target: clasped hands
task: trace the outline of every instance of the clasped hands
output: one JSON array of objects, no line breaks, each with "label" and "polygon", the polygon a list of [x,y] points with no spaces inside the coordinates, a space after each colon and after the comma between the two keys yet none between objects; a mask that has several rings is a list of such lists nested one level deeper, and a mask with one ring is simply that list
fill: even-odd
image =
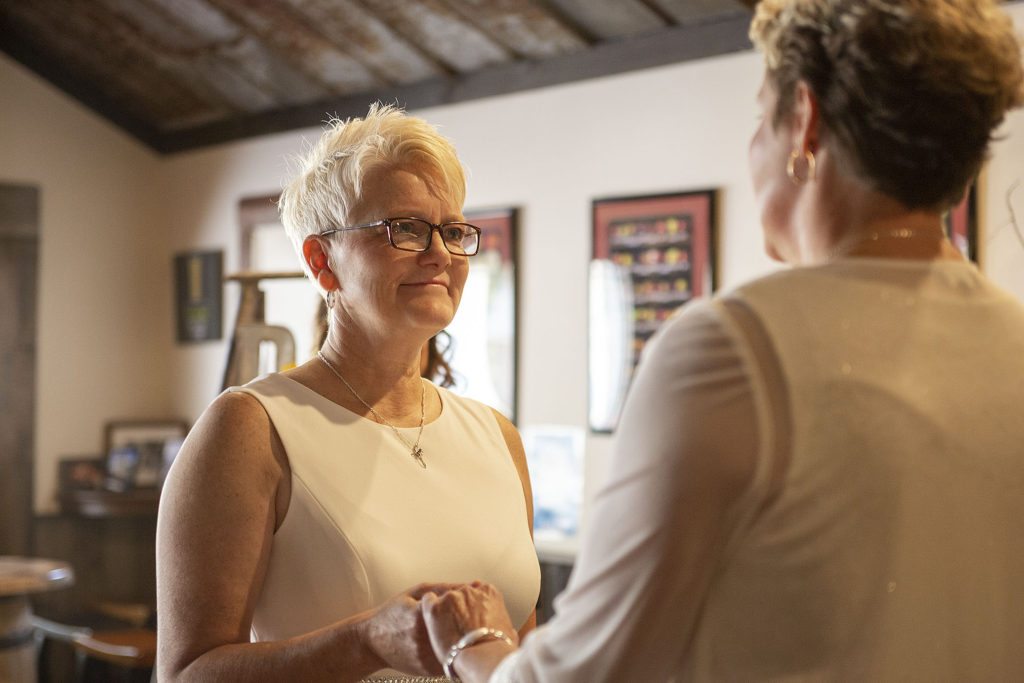
[{"label": "clasped hands", "polygon": [[[377,609],[369,621],[367,634],[371,649],[382,662],[382,667],[392,668],[414,675],[441,675],[443,671],[442,663],[447,660],[452,647],[466,634],[480,628],[496,629],[506,635],[514,645],[518,645],[518,636],[505,607],[502,595],[494,586],[480,582],[468,584],[422,584],[396,596]],[[495,654],[499,659],[508,653],[508,645],[496,639],[501,649]]]}]

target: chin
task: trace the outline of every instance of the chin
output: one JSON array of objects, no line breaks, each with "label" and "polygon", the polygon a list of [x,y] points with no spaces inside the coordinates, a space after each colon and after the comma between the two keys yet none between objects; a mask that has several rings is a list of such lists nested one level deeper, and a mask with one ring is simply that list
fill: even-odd
[{"label": "chin", "polygon": [[440,309],[436,307],[428,311],[423,311],[418,315],[415,316],[417,324],[425,327],[429,327],[438,331],[447,327],[453,320],[456,312],[454,308]]}]

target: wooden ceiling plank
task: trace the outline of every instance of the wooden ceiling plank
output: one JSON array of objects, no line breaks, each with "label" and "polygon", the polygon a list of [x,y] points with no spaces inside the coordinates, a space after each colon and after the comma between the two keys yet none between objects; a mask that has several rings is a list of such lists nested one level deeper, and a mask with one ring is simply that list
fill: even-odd
[{"label": "wooden ceiling plank", "polygon": [[[107,4],[106,24],[116,29],[117,39],[124,43],[131,59],[122,60],[118,73],[128,73],[143,67],[147,70],[138,77],[148,92],[155,92],[172,84],[178,89],[186,91],[195,99],[205,104],[204,108],[178,111],[173,108],[160,108],[157,123],[160,130],[177,130],[214,115],[229,116],[261,112],[283,104],[265,82],[253,77],[250,71],[256,58],[246,53],[247,36],[239,29],[233,39],[204,45],[194,49],[195,40],[173,45],[168,42],[171,33],[147,33],[120,13],[120,0],[93,0],[99,4]],[[243,53],[241,57],[232,57],[239,52]]]},{"label": "wooden ceiling plank", "polygon": [[540,59],[584,49],[588,43],[551,13],[530,0],[446,0],[447,4],[455,10],[466,21],[475,25],[484,33],[499,43],[509,52],[521,59]]},{"label": "wooden ceiling plank", "polygon": [[221,43],[229,43],[239,38],[241,33],[238,27],[221,16],[212,30],[196,24],[190,17],[181,15],[183,11],[198,12],[202,7],[202,16],[209,17],[218,14],[198,0],[194,0],[186,7],[181,7],[181,0],[175,0],[170,3],[165,0],[134,0],[128,3],[121,0],[91,0],[102,4],[109,14],[119,18],[120,23],[133,26],[137,34],[145,36],[159,44],[167,51],[178,51],[182,54],[193,54]]},{"label": "wooden ceiling plank", "polygon": [[645,0],[651,5],[656,7],[676,25],[683,25],[699,23],[711,19],[732,15],[749,15],[749,10],[737,0]]},{"label": "wooden ceiling plank", "polygon": [[453,73],[464,73],[507,61],[512,57],[509,53],[491,40],[474,26],[466,22],[440,0],[419,0],[413,3],[406,0],[360,0],[364,7],[371,11],[408,42],[415,45]]},{"label": "wooden ceiling plank", "polygon": [[208,0],[242,27],[280,60],[319,84],[329,93],[341,94],[377,86],[381,82],[363,64],[337,49],[317,31],[286,5],[270,0],[251,0],[243,3],[236,0]]},{"label": "wooden ceiling plank", "polygon": [[281,0],[290,6],[339,50],[345,52],[358,61],[380,81],[387,84],[403,84],[440,76],[445,72],[443,68],[396,34],[384,23],[357,3],[350,0]]},{"label": "wooden ceiling plank", "polygon": [[238,25],[206,0],[147,0],[151,3],[156,3],[164,13],[173,19],[183,32],[193,37],[198,45],[215,45],[229,43],[240,38],[241,29]]},{"label": "wooden ceiling plank", "polygon": [[149,45],[138,45],[138,37],[115,17],[103,12],[103,6],[97,3],[74,3],[55,1],[20,6],[22,23],[18,30],[23,39],[46,46],[47,64],[58,72],[49,75],[58,79],[86,84],[88,90],[93,90],[92,101],[104,101],[104,112],[115,106],[123,108],[127,118],[151,121],[151,128],[159,129],[166,120],[181,116],[194,116],[199,113],[221,116],[230,115],[232,111],[211,109],[205,99],[173,78],[165,77],[156,69]]},{"label": "wooden ceiling plank", "polygon": [[[180,16],[167,12],[163,3],[152,0],[137,0],[131,3],[123,3],[119,0],[92,0],[107,7],[110,24],[120,26],[119,32],[132,51],[147,56],[153,71],[146,78],[147,82],[163,84],[172,83],[206,105],[200,109],[181,111],[163,110],[157,126],[162,130],[178,130],[220,117],[265,111],[279,103],[272,94],[251,79],[245,80],[245,68],[232,68],[230,54],[239,47],[245,36],[241,29],[224,18],[219,24],[215,35],[207,31],[195,35],[190,24],[182,21]],[[209,17],[213,10],[207,9],[204,15]]]},{"label": "wooden ceiling plank", "polygon": [[292,60],[284,61],[278,52],[272,50],[255,35],[247,35],[245,39],[229,47],[225,46],[218,51],[219,58],[210,62],[227,60],[228,64],[222,64],[225,72],[234,72],[257,91],[262,91],[264,103],[252,107],[262,109],[283,105],[289,105],[358,90],[372,86],[375,82],[361,77],[344,82],[344,88],[335,78],[333,83],[325,84],[318,76],[333,69],[347,69],[351,59],[335,60],[336,53],[318,53],[321,61],[316,68],[317,76],[311,76],[308,70],[295,69]]},{"label": "wooden ceiling plank", "polygon": [[578,25],[583,27],[598,40],[617,39],[627,36],[636,35],[665,28],[665,23],[639,0],[544,0],[545,4],[552,6],[564,15],[569,17]]}]

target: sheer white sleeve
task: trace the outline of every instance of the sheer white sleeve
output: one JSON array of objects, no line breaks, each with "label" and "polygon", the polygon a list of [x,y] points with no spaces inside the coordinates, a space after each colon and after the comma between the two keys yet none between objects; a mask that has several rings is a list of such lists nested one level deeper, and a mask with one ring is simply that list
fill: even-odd
[{"label": "sheer white sleeve", "polygon": [[491,678],[491,683],[594,683],[631,680],[663,681],[681,668],[706,593],[733,534],[762,504],[767,468],[763,462],[771,446],[770,427],[758,405],[763,402],[763,383],[743,334],[718,302],[694,302],[670,320],[648,345],[633,383],[616,434],[608,480],[596,498],[569,586],[556,602],[556,617],[525,639],[519,652],[505,660]]}]

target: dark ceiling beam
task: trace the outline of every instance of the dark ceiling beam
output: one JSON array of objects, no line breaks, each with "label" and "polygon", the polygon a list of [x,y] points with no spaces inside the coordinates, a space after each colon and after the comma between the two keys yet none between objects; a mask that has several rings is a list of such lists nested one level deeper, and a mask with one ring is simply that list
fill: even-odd
[{"label": "dark ceiling beam", "polygon": [[496,66],[458,77],[436,79],[400,87],[381,89],[307,105],[249,116],[161,135],[150,144],[160,153],[174,153],[268,134],[321,125],[330,116],[345,118],[364,115],[373,101],[396,102],[408,109],[419,109],[500,95],[716,56],[747,50],[751,47],[748,37],[749,16],[741,15],[693,26],[676,27],[662,31],[596,45],[587,50],[541,61],[528,61]]},{"label": "dark ceiling beam", "polygon": [[73,70],[74,66],[41,53],[29,42],[24,40],[17,30],[8,24],[5,18],[0,17],[0,50],[64,93],[153,149],[160,152],[161,138],[159,131],[140,118],[128,113],[121,104],[101,94],[98,90],[87,85],[86,79],[78,77]]}]

